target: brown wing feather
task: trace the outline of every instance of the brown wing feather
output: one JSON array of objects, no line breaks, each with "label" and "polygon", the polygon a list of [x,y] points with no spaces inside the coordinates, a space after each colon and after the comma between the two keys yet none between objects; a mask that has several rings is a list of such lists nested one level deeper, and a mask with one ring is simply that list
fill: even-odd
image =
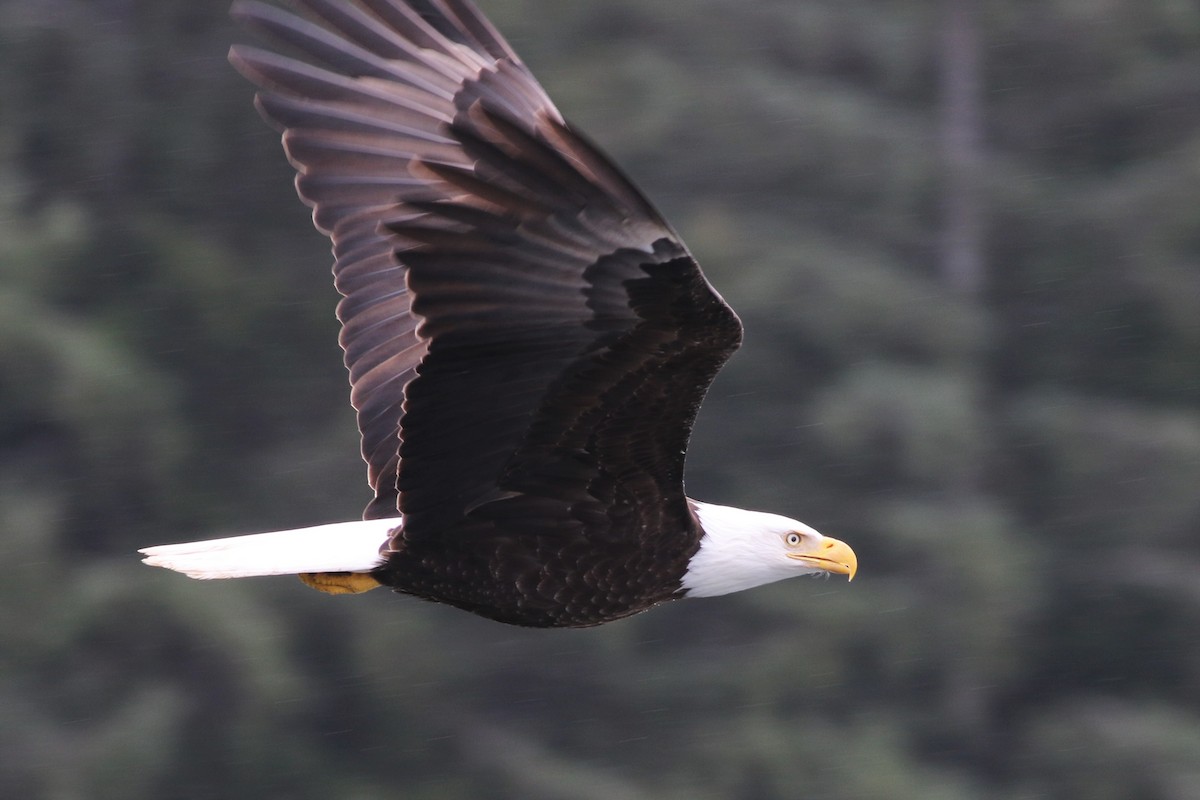
[{"label": "brown wing feather", "polygon": [[371,484],[377,494],[366,516],[405,515],[404,535],[413,540],[468,532],[588,532],[589,537],[639,539],[651,530],[674,530],[672,548],[692,528],[682,488],[683,455],[696,410],[713,376],[740,341],[740,325],[677,238],[641,194],[602,154],[566,125],[537,82],[484,17],[463,0],[362,0],[357,4],[296,0],[320,25],[259,3],[238,3],[234,15],[303,54],[300,61],[248,48],[235,48],[230,58],[260,88],[259,108],[283,133],[301,197],[314,208],[314,222],[333,238],[342,336]]}]

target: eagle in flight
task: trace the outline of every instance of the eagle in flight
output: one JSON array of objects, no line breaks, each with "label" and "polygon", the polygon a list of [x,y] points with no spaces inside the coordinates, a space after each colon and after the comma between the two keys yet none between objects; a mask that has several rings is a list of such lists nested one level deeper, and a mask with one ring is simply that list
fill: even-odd
[{"label": "eagle in flight", "polygon": [[615,165],[566,121],[508,43],[468,0],[294,0],[299,14],[254,1],[236,3],[233,15],[293,55],[237,46],[229,54],[233,65],[259,88],[256,107],[280,131],[300,198],[313,209],[314,225],[332,239],[341,335],[373,498],[360,521],[143,549],[146,563],[205,579],[296,573],[309,585],[331,593],[358,592],[381,585],[507,623],[537,627],[598,625],[683,597],[720,595],[799,575],[833,573],[854,576],[858,560],[849,546],[791,518],[695,501],[683,492],[684,456],[697,410],[716,373],[741,342],[741,323],[705,277],[677,234]]}]

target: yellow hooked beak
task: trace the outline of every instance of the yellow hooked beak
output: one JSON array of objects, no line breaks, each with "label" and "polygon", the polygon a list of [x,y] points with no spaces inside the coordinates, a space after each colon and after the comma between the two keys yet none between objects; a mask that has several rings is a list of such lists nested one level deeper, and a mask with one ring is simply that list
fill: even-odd
[{"label": "yellow hooked beak", "polygon": [[848,580],[853,580],[857,570],[857,558],[851,547],[843,541],[829,537],[822,537],[815,551],[809,552],[790,552],[785,554],[790,558],[800,561],[811,567],[831,573],[848,575]]}]

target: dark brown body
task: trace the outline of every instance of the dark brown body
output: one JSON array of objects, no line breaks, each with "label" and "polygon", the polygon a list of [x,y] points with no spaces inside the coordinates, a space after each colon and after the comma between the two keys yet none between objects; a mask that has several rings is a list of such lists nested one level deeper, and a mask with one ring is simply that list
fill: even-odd
[{"label": "dark brown body", "polygon": [[390,556],[387,565],[373,573],[382,584],[403,593],[446,604],[504,623],[532,627],[588,627],[627,617],[681,596],[680,580],[699,542],[684,552],[647,552],[634,544],[635,536],[616,543],[589,543],[584,539],[529,535],[501,539],[465,537],[457,541],[443,540],[422,546],[418,543]]}]

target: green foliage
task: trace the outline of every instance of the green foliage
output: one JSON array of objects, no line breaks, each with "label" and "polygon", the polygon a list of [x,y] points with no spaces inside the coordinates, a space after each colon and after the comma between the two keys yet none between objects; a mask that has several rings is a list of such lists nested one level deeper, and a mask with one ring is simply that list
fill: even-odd
[{"label": "green foliage", "polygon": [[484,2],[568,116],[613,154],[663,209],[747,324],[747,345],[713,386],[690,452],[689,491],[700,498],[786,512],[853,543],[863,564],[855,583],[789,582],[730,597],[679,603],[597,631],[522,631],[400,597],[325,598],[285,578],[205,585],[140,567],[132,550],[145,544],[352,518],[367,499],[337,346],[326,246],[295,199],[276,137],[254,115],[249,89],[223,61],[236,32],[219,2],[0,2],[0,553],[9,567],[0,594],[0,796],[64,798],[795,798],[1182,798],[1200,793],[1200,323],[1200,11],[1180,0],[977,0],[983,59],[981,192],[986,290],[968,298],[945,286],[938,259],[944,215],[939,42],[948,5],[852,0]]},{"label": "green foliage", "polygon": [[1027,733],[1028,770],[1033,776],[1026,796],[1062,799],[1086,796],[1100,800],[1121,800],[1132,797],[1154,800],[1191,796],[1200,783],[1200,733],[1192,717],[1152,702],[1131,703],[1104,701],[1087,703],[1067,702],[1055,707],[1032,725]]}]

